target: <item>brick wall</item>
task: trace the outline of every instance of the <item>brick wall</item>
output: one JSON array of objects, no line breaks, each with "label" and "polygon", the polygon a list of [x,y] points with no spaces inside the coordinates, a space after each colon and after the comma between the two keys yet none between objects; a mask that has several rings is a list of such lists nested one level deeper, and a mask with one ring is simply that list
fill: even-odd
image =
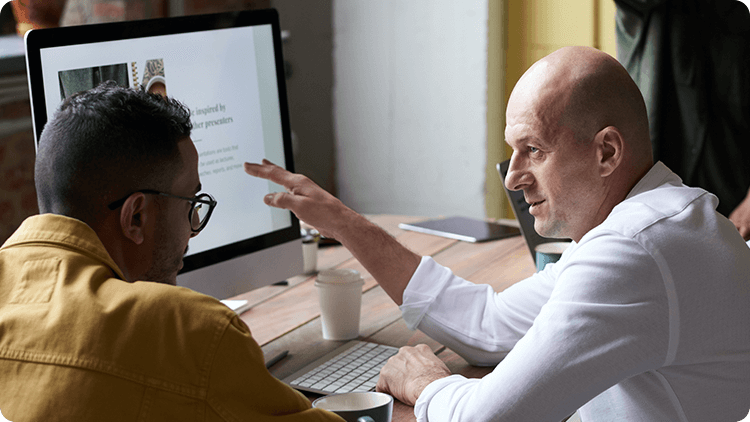
[{"label": "brick wall", "polygon": [[184,15],[189,15],[221,12],[226,11],[231,11],[266,8],[270,7],[269,0],[171,0],[181,4]]},{"label": "brick wall", "polygon": [[4,242],[16,229],[25,218],[38,212],[33,178],[34,158],[35,154],[28,91],[25,73],[0,74],[0,243]]}]

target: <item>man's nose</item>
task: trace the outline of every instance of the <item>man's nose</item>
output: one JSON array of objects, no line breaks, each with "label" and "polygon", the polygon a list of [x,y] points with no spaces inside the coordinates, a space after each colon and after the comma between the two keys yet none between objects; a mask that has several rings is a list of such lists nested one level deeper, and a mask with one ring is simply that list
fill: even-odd
[{"label": "man's nose", "polygon": [[527,173],[523,170],[522,165],[516,157],[512,156],[509,165],[505,180],[506,187],[510,190],[520,190],[529,184],[530,179]]}]

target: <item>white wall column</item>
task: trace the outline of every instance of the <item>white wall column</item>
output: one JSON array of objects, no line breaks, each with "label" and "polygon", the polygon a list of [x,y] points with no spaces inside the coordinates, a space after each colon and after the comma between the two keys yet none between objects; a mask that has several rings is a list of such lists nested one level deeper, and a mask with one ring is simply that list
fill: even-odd
[{"label": "white wall column", "polygon": [[339,196],[346,204],[363,213],[385,213],[432,216],[439,215],[462,215],[483,218],[485,214],[484,191],[487,157],[487,34],[488,0],[377,0],[333,0],[334,65],[334,120],[336,143],[336,179]]}]

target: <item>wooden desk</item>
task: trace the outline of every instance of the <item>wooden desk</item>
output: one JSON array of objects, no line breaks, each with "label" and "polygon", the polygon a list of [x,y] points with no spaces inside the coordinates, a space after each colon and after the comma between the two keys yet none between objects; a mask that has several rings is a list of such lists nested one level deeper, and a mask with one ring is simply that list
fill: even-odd
[{"label": "wooden desk", "polygon": [[[285,350],[289,350],[289,355],[271,368],[271,373],[280,380],[345,342],[323,340],[322,336],[317,293],[314,286],[314,275],[292,277],[288,286],[270,286],[251,291],[236,298],[249,300],[254,306],[241,315],[262,348],[267,359]],[[430,255],[439,263],[452,269],[455,274],[472,281],[492,285],[497,292],[533,274],[535,269],[533,261],[521,236],[490,242],[475,244],[397,229],[398,223],[418,221],[424,218],[380,215],[369,217],[411,250],[420,255]],[[345,248],[339,246],[322,248],[318,251],[318,270],[333,268],[355,268],[362,274],[365,280],[359,338],[393,346],[427,344],[447,364],[451,371],[469,377],[480,377],[490,372],[492,368],[471,367],[460,357],[421,332],[407,329],[397,306]],[[396,401],[394,405],[394,422],[415,420],[412,407]],[[318,397],[310,394],[311,399]]]}]

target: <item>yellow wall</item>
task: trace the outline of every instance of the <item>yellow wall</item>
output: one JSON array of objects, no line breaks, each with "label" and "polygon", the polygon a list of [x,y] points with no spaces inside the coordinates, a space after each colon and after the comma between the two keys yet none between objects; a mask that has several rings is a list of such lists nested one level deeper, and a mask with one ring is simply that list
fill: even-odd
[{"label": "yellow wall", "polygon": [[[573,45],[582,45],[595,47],[615,56],[615,6],[612,0],[489,0],[488,132],[487,199],[487,215],[492,218],[512,217],[513,213],[507,201],[495,168],[496,163],[510,157],[510,151],[503,139],[505,105],[513,87],[523,73],[536,61],[561,47]],[[504,77],[493,77],[494,73],[504,74]],[[502,97],[502,101],[493,97],[493,93]]]},{"label": "yellow wall", "polygon": [[487,217],[498,218],[506,216],[509,205],[498,174],[494,166],[506,158],[505,144],[503,135],[505,123],[505,108],[506,98],[505,93],[506,55],[505,16],[507,12],[504,4],[506,0],[489,0],[488,21],[488,55],[487,128],[487,161],[485,183],[485,208]]}]

